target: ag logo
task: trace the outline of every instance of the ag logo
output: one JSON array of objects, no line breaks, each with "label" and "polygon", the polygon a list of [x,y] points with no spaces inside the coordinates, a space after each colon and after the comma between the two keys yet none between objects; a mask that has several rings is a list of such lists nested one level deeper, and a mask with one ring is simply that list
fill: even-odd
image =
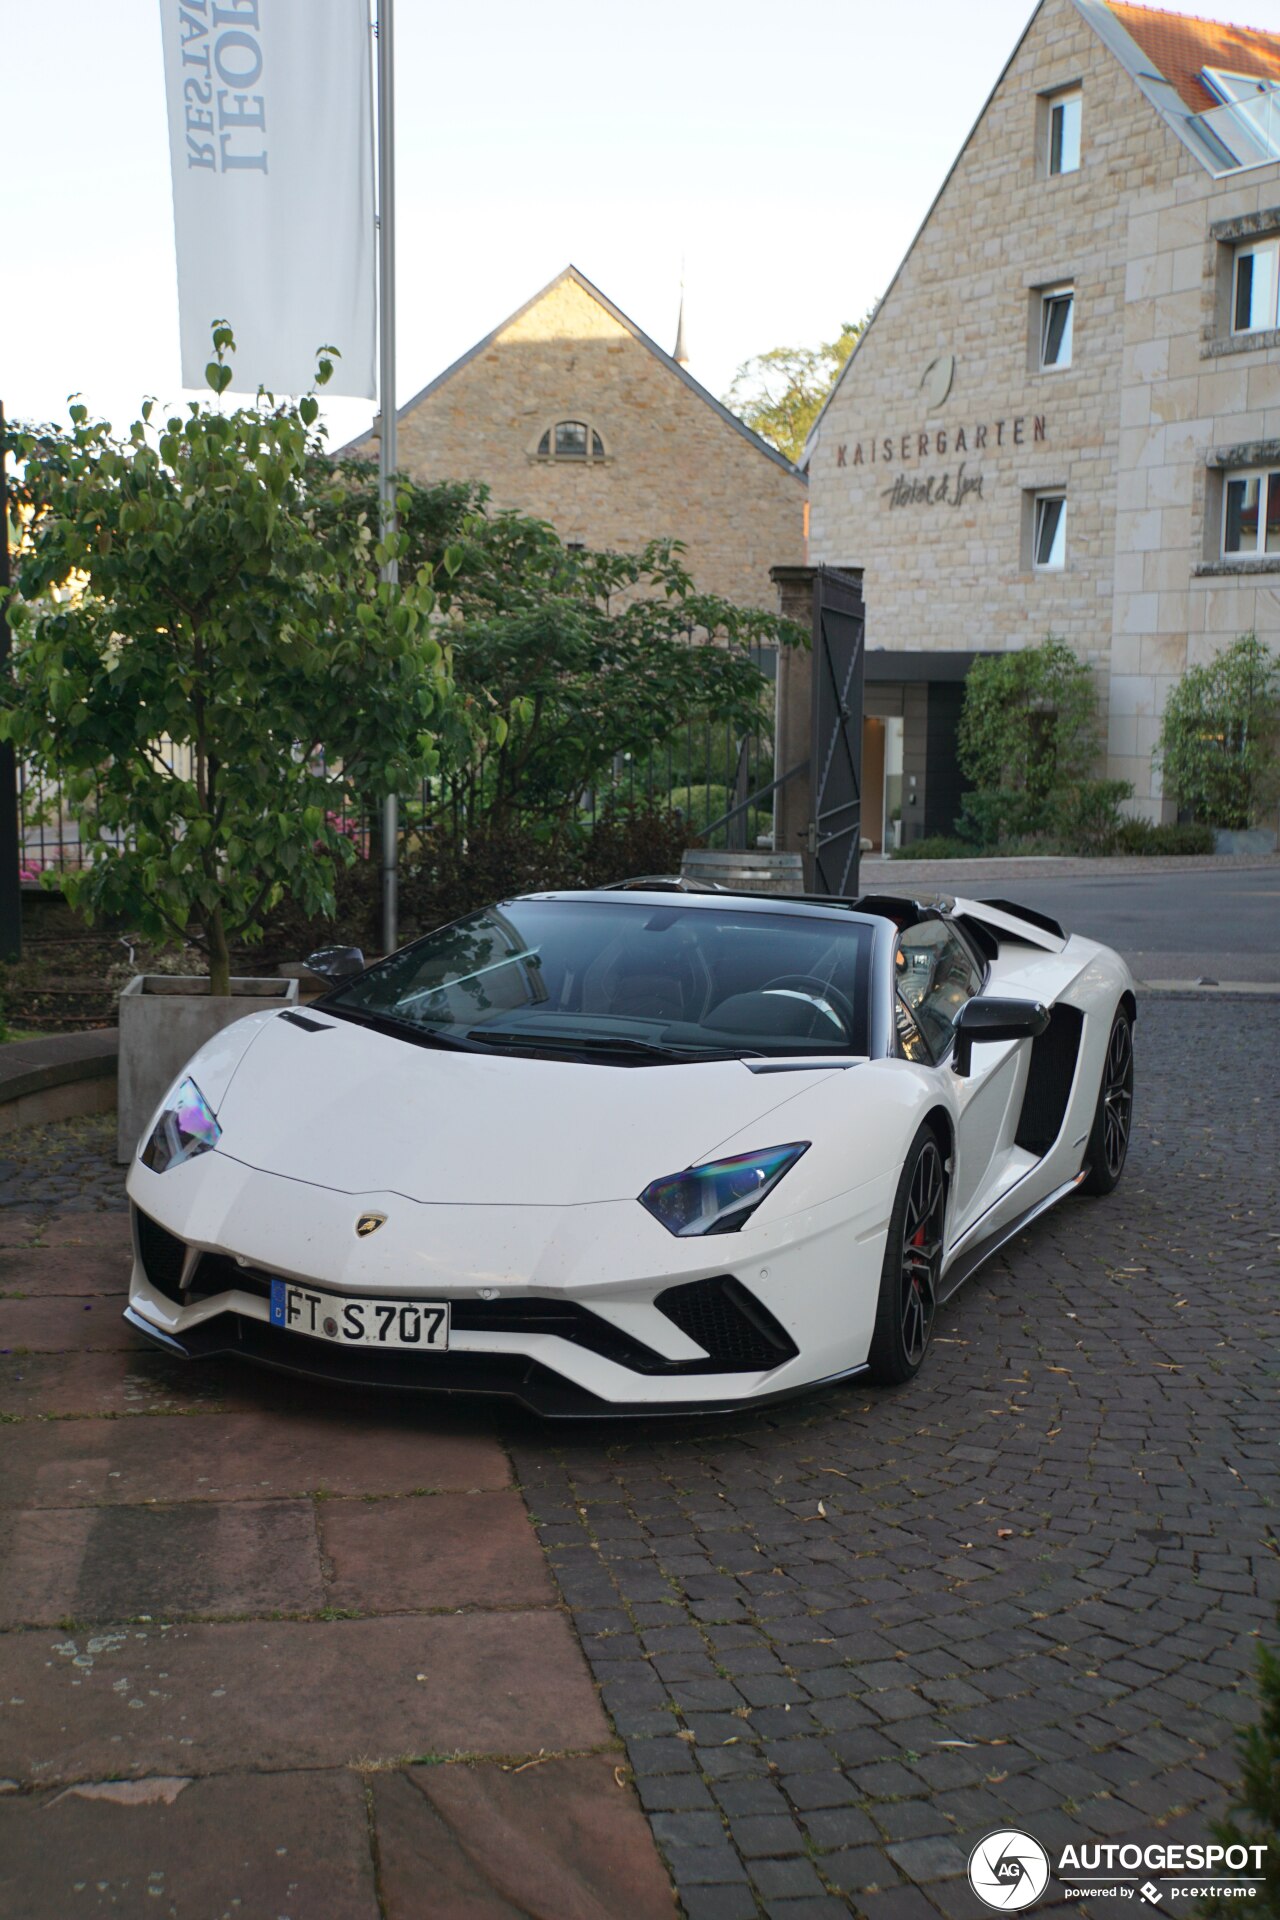
[{"label": "ag logo", "polygon": [[995,1830],[978,1843],[971,1854],[968,1865],[968,1876],[972,1889],[987,1906],[999,1910],[1012,1911],[1028,1907],[1043,1894],[1048,1883],[1050,1868],[1047,1853],[1033,1837],[1016,1830]]},{"label": "ag logo", "polygon": [[355,1232],[358,1237],[366,1237],[377,1231],[385,1223],[387,1216],[374,1212],[365,1212],[359,1216],[355,1225]]}]

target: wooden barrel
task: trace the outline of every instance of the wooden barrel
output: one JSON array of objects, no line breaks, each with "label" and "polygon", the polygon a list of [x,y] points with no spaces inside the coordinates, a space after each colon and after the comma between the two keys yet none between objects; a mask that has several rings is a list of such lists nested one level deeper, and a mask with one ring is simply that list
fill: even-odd
[{"label": "wooden barrel", "polygon": [[680,871],[686,879],[717,885],[734,890],[775,895],[798,895],[804,892],[803,862],[799,852],[740,851],[703,849],[685,851]]}]

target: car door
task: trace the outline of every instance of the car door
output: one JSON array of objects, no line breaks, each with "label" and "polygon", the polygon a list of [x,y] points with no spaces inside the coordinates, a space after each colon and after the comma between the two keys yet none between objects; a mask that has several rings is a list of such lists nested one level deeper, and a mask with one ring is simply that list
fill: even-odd
[{"label": "car door", "polygon": [[[951,1081],[958,1105],[957,1136],[951,1180],[950,1228],[953,1241],[987,1209],[1017,1172],[1011,1164],[1022,1082],[1020,1042],[975,1044],[969,1076]],[[983,990],[985,967],[963,937],[942,915],[935,915],[900,930],[895,963],[900,1038],[909,1057],[923,1057],[942,1068],[949,1061],[954,1043],[954,1024],[964,1004]],[[903,1031],[908,1022],[917,1037],[915,1055]]]}]

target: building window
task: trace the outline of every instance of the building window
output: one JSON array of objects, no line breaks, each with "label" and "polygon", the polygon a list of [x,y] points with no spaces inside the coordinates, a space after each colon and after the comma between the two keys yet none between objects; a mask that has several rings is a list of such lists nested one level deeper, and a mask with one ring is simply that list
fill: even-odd
[{"label": "building window", "polygon": [[1066,498],[1064,492],[1037,494],[1034,499],[1033,544],[1032,552],[1033,568],[1038,571],[1060,571],[1065,564]]},{"label": "building window", "polygon": [[1065,369],[1072,365],[1074,291],[1071,285],[1049,288],[1041,295],[1040,365],[1042,369]]},{"label": "building window", "polygon": [[544,432],[539,442],[537,451],[539,458],[553,458],[559,461],[573,461],[604,460],[605,450],[600,434],[587,423],[575,420],[563,420]]},{"label": "building window", "polygon": [[1047,172],[1052,176],[1074,173],[1080,166],[1082,96],[1078,88],[1048,97],[1048,131]]},{"label": "building window", "polygon": [[1224,484],[1222,549],[1223,559],[1246,561],[1264,555],[1280,553],[1280,472],[1227,473]]},{"label": "building window", "polygon": [[1280,283],[1280,239],[1272,238],[1236,247],[1234,258],[1234,277],[1232,299],[1232,332],[1237,333],[1274,329],[1277,325],[1277,294]]}]

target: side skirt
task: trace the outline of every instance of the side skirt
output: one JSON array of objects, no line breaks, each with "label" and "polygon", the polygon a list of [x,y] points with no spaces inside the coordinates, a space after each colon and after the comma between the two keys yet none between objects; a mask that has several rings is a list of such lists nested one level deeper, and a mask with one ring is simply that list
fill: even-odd
[{"label": "side skirt", "polygon": [[940,1302],[948,1300],[983,1263],[1018,1235],[1031,1223],[1077,1189],[1090,1171],[1086,1166],[1075,1176],[984,1239],[963,1252],[943,1276],[939,1298]]}]

